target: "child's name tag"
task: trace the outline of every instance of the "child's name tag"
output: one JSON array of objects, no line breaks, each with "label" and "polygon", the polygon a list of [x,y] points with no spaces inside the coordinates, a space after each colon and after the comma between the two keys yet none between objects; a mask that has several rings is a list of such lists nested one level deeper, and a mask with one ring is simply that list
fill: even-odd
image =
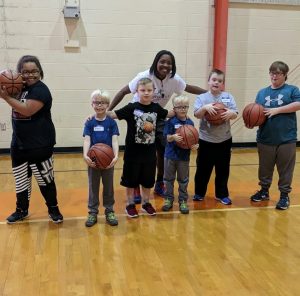
[{"label": "child's name tag", "polygon": [[222,98],[222,102],[225,103],[229,103],[230,101],[230,99],[228,98]]},{"label": "child's name tag", "polygon": [[182,125],[183,124],[175,124],[174,128],[175,126],[175,130],[176,129],[180,128]]},{"label": "child's name tag", "polygon": [[145,113],[143,111],[136,109],[134,111],[134,115],[138,117],[140,117]]},{"label": "child's name tag", "polygon": [[94,129],[94,131],[104,131],[104,127],[102,126],[95,126]]}]

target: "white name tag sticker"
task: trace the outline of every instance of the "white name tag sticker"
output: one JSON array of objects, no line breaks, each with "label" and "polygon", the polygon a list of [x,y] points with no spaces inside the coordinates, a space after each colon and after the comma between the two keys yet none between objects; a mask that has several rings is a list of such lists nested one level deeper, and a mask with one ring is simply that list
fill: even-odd
[{"label": "white name tag sticker", "polygon": [[227,103],[231,102],[230,101],[230,99],[228,98],[222,98],[222,102]]},{"label": "white name tag sticker", "polygon": [[180,128],[182,125],[183,124],[175,124],[174,128],[175,126],[175,130],[176,129]]},{"label": "white name tag sticker", "polygon": [[134,111],[134,115],[138,117],[140,117],[145,113],[143,111],[136,109]]},{"label": "white name tag sticker", "polygon": [[94,131],[104,131],[104,127],[102,126],[95,126],[94,129]]}]

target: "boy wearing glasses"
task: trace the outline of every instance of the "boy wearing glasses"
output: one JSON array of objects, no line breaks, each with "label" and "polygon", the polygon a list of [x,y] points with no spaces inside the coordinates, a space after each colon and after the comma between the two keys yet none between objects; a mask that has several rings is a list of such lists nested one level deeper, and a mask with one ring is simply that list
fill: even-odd
[{"label": "boy wearing glasses", "polygon": [[[168,211],[172,209],[174,200],[174,183],[177,173],[178,189],[179,196],[178,194],[179,209],[182,214],[189,214],[189,209],[187,203],[188,195],[187,190],[189,179],[189,171],[190,149],[183,149],[176,145],[177,142],[181,142],[183,140],[180,135],[176,134],[176,130],[181,126],[186,124],[195,126],[194,125],[193,121],[187,117],[187,114],[189,106],[189,98],[183,95],[181,95],[173,98],[172,102],[174,107],[175,117],[173,117],[166,122],[164,129],[164,135],[167,139],[167,143],[164,158],[164,176],[165,194],[164,196],[165,200],[162,209],[164,211]],[[198,144],[192,146],[192,150],[198,149]]]},{"label": "boy wearing glasses", "polygon": [[[118,159],[118,153],[119,149],[118,140],[119,131],[116,122],[111,118],[106,116],[106,112],[110,102],[109,94],[105,91],[101,90],[96,90],[91,94],[92,106],[96,114],[85,123],[83,134],[84,138],[83,149],[83,157],[88,166],[88,175],[89,189],[88,206],[89,212],[88,217],[85,223],[86,227],[90,227],[97,223],[97,217],[99,210],[99,194],[100,180],[102,177],[103,191],[103,205],[105,209],[106,222],[112,226],[118,225],[118,221],[114,213],[113,206],[115,201],[114,196],[113,182],[114,166]],[[87,155],[89,148],[97,143],[103,143],[112,147],[115,156],[111,163],[107,169],[96,169],[96,165]]]},{"label": "boy wearing glasses", "polygon": [[[215,199],[225,205],[230,205],[232,202],[230,198],[227,185],[229,177],[231,152],[232,140],[230,124],[230,120],[235,119],[238,112],[235,101],[233,96],[227,92],[222,91],[224,85],[225,75],[223,71],[214,68],[210,73],[208,81],[209,91],[201,95],[197,96],[194,106],[194,113],[195,117],[201,119],[199,133],[199,146],[197,158],[197,167],[195,177],[195,194],[193,200],[198,201],[204,200],[208,183],[213,169],[215,166]],[[206,112],[212,115],[216,113],[217,108],[213,104],[218,102],[222,103],[226,106],[226,110],[222,115],[223,123],[219,125],[211,125],[204,117]]]},{"label": "boy wearing glasses", "polygon": [[288,194],[291,192],[291,187],[296,155],[297,128],[296,115],[296,111],[300,110],[300,93],[298,87],[286,84],[287,76],[289,69],[288,65],[281,61],[276,61],[271,64],[269,70],[271,85],[259,91],[256,98],[256,103],[261,104],[265,109],[264,113],[267,117],[267,121],[257,130],[257,144],[259,159],[259,163],[258,176],[261,189],[250,197],[251,201],[258,202],[269,200],[269,191],[272,181],[274,166],[276,165],[279,176],[278,186],[280,193],[280,197],[275,209],[284,210],[288,209],[290,203]]}]

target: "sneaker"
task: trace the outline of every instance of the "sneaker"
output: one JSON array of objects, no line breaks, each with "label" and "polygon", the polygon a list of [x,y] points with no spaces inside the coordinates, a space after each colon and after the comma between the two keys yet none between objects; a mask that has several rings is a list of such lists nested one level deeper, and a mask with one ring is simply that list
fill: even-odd
[{"label": "sneaker", "polygon": [[18,208],[17,208],[15,212],[13,213],[6,219],[8,224],[13,224],[26,218],[29,216],[28,211],[29,210],[24,210],[24,211]]},{"label": "sneaker", "polygon": [[109,225],[114,226],[118,225],[118,221],[116,217],[114,212],[112,211],[105,213],[106,219],[106,221]]},{"label": "sneaker", "polygon": [[182,201],[181,203],[180,201],[179,208],[180,212],[183,214],[189,214],[189,209],[187,204],[186,201]]},{"label": "sneaker", "polygon": [[197,194],[196,193],[193,197],[193,201],[203,201],[204,199],[205,198]]},{"label": "sneaker", "polygon": [[154,193],[158,194],[156,195],[164,196],[165,190],[164,182],[162,181],[158,181],[160,182],[156,182],[155,185],[154,189]]},{"label": "sneaker", "polygon": [[147,213],[147,214],[152,216],[156,215],[156,211],[151,204],[151,203],[148,202],[142,205],[142,210]]},{"label": "sneaker", "polygon": [[229,197],[219,198],[216,197],[216,200],[220,201],[222,204],[227,205],[231,205],[232,203],[231,199]]},{"label": "sneaker", "polygon": [[142,200],[140,192],[140,188],[139,187],[135,187],[137,188],[134,188],[134,203],[137,204],[141,204],[141,200]]},{"label": "sneaker", "polygon": [[86,228],[87,227],[91,227],[97,223],[97,215],[95,214],[89,214],[87,219],[85,223]]},{"label": "sneaker", "polygon": [[135,206],[135,204],[129,204],[126,208],[125,210],[128,216],[132,218],[135,218],[139,216]]},{"label": "sneaker", "polygon": [[276,205],[276,209],[280,210],[284,210],[288,209],[288,208],[290,204],[289,197],[287,196],[281,196],[279,200]]},{"label": "sneaker", "polygon": [[257,202],[269,200],[269,192],[266,190],[260,189],[262,190],[257,191],[255,194],[250,197],[250,200],[254,202]]},{"label": "sneaker", "polygon": [[168,198],[166,198],[164,202],[164,204],[162,208],[163,209],[161,210],[166,212],[172,209],[173,205],[173,200],[172,200]]},{"label": "sneaker", "polygon": [[48,210],[49,217],[53,222],[57,224],[58,223],[64,222],[63,221],[63,217],[59,210],[58,206],[52,206],[54,207],[49,207]]}]

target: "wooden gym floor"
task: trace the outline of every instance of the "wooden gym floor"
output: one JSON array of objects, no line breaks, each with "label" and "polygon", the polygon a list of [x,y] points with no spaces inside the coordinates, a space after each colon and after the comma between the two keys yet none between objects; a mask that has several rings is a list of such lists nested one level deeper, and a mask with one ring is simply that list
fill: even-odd
[{"label": "wooden gym floor", "polygon": [[0,156],[0,259],[0,295],[140,295],[299,295],[300,287],[300,204],[299,163],[296,164],[291,201],[291,208],[287,211],[276,211],[274,207],[278,198],[277,183],[278,179],[275,171],[271,193],[271,201],[258,204],[251,204],[248,197],[257,190],[257,173],[258,163],[256,149],[233,149],[229,187],[233,202],[233,206],[224,206],[214,200],[213,182],[210,182],[207,196],[204,202],[193,202],[191,198],[193,194],[193,178],[195,171],[195,153],[191,160],[189,192],[190,196],[190,215],[180,215],[177,203],[172,213],[162,213],[160,209],[163,201],[161,197],[153,195],[153,203],[158,211],[156,218],[142,215],[137,219],[130,219],[125,216],[124,211],[126,201],[124,188],[119,185],[120,176],[122,171],[122,156],[117,164],[115,171],[115,208],[120,224],[116,227],[106,226],[102,207],[97,226],[87,229],[84,225],[87,212],[87,178],[86,167],[80,154],[55,154],[55,175],[58,191],[59,204],[66,221],[59,226],[48,221],[46,208],[34,180],[29,219],[15,225],[7,225],[4,220],[15,208],[14,180],[11,171],[9,156]]}]

